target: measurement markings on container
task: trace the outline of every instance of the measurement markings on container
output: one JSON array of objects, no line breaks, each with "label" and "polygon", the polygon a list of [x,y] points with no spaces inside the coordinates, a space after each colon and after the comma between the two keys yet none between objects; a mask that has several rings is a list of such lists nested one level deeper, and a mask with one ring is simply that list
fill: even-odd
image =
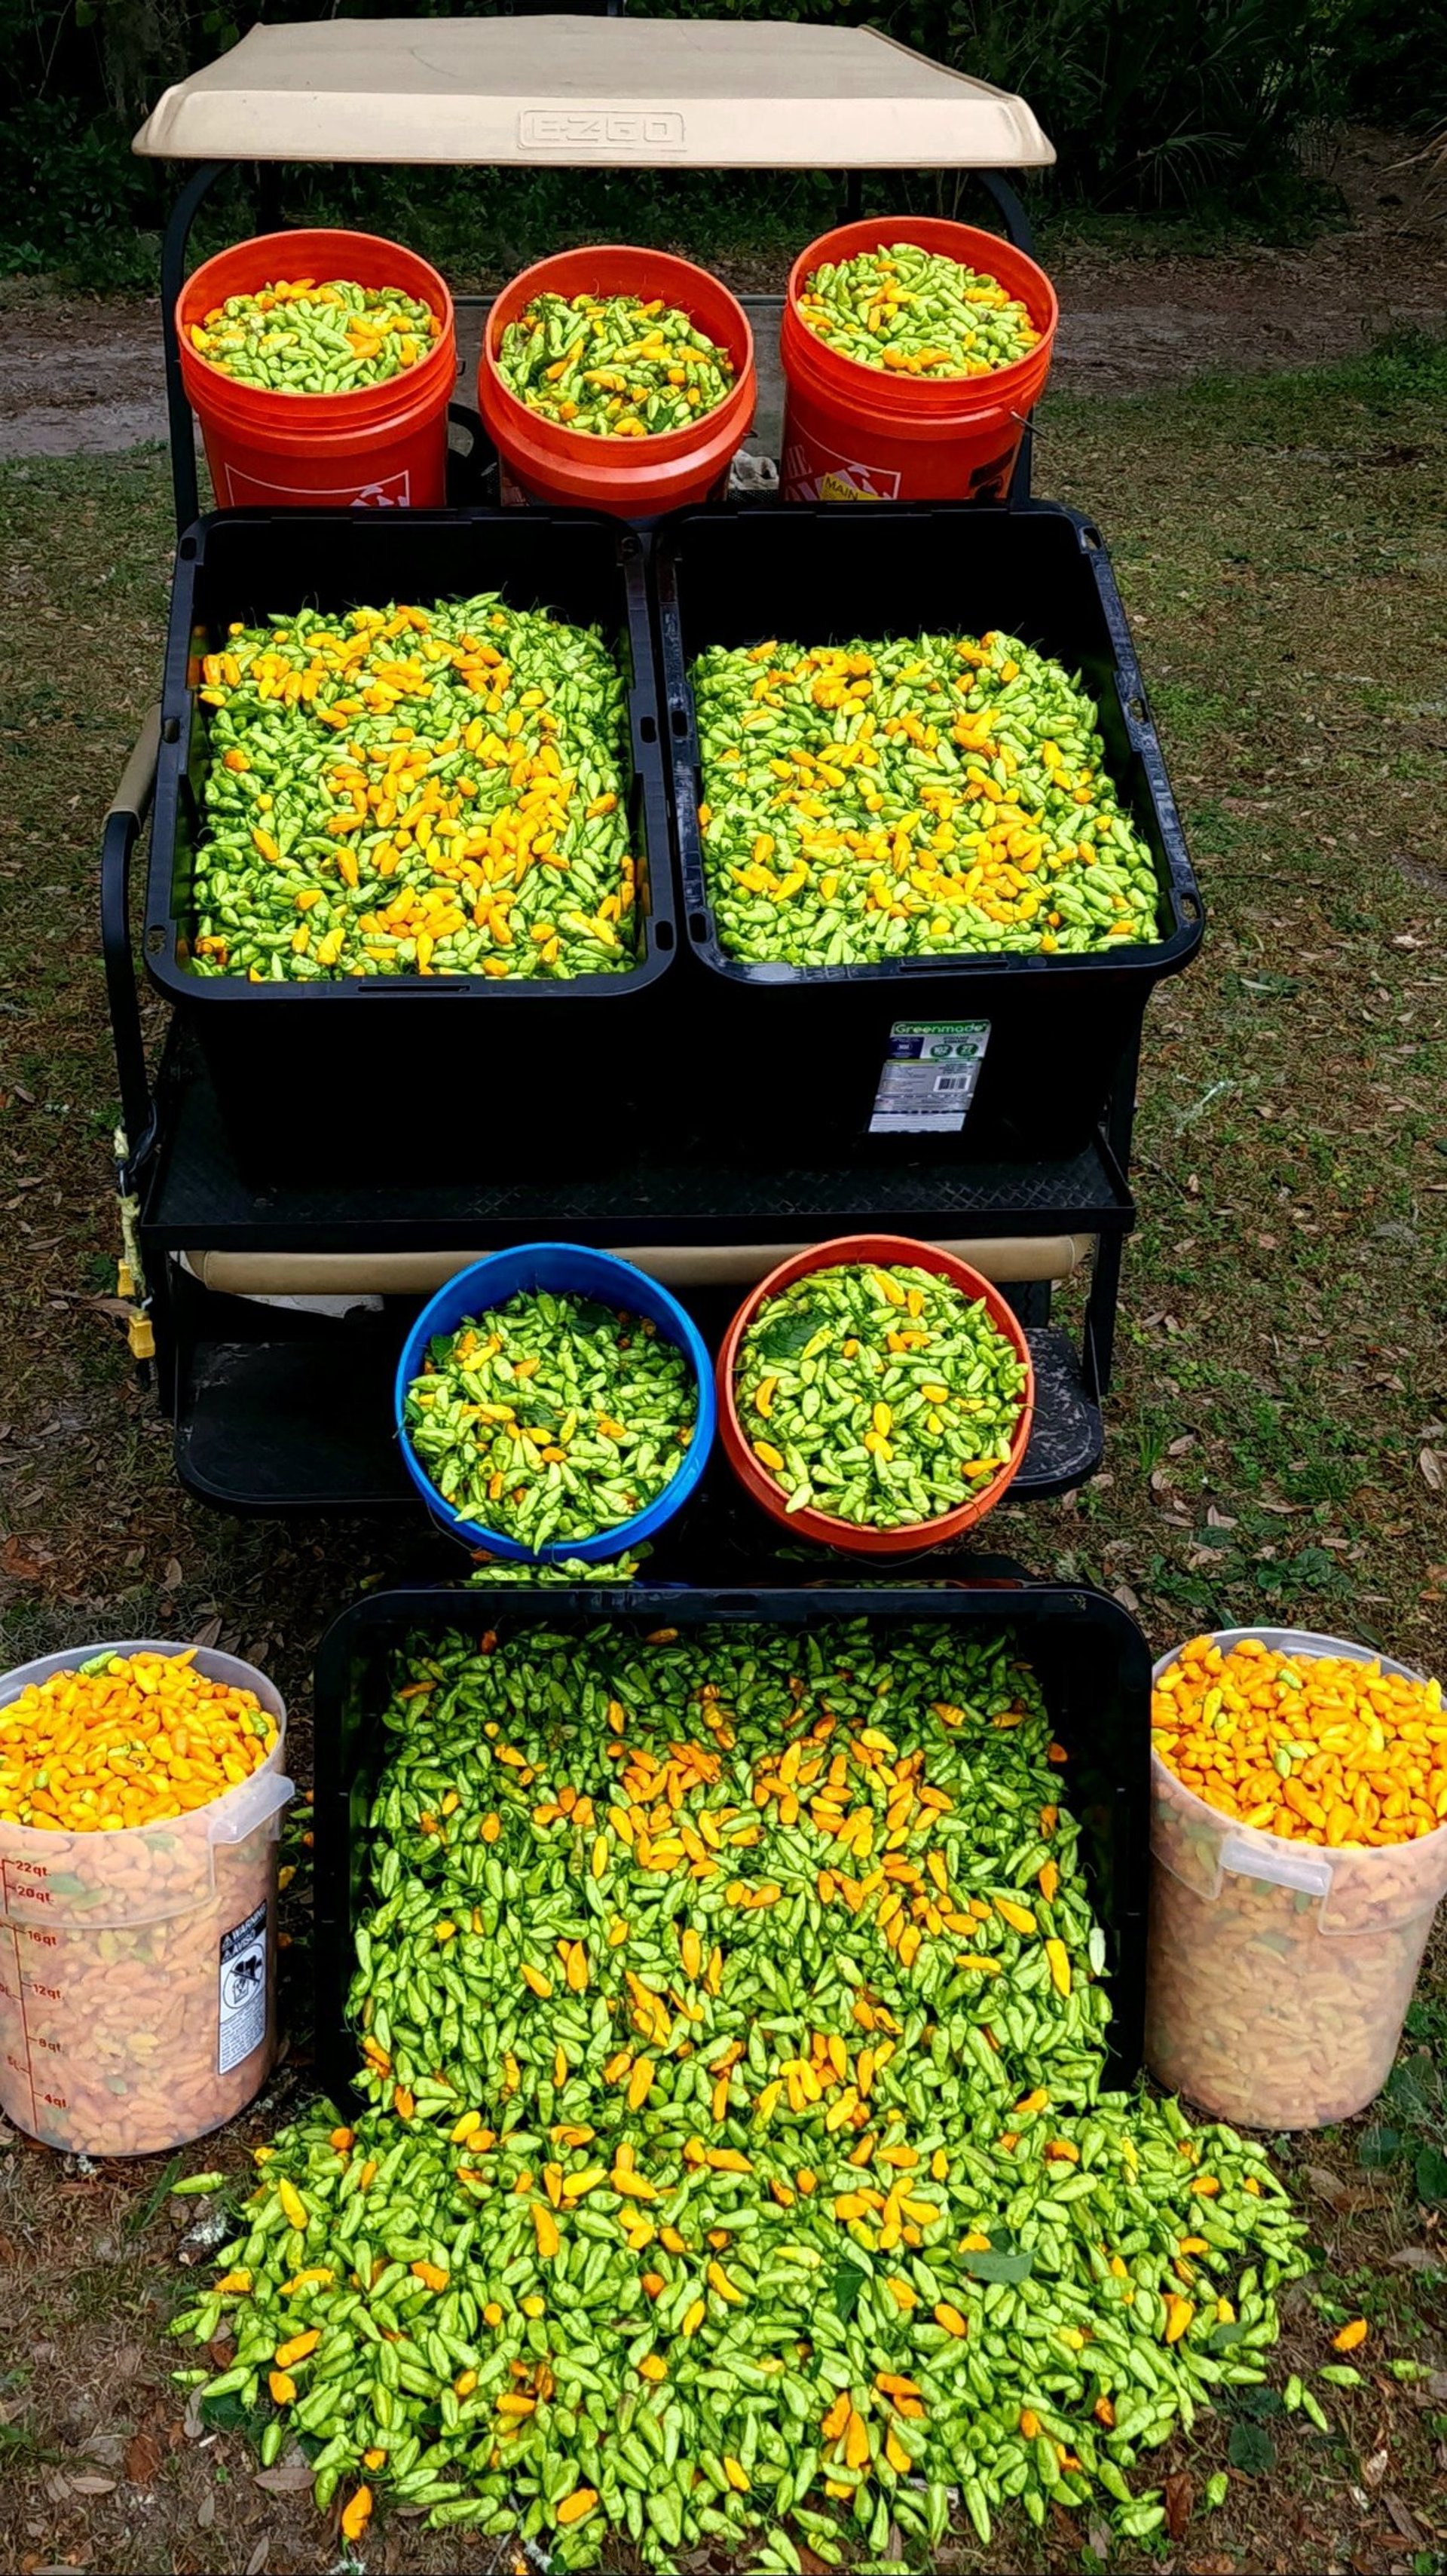
[{"label": "measurement markings on container", "polygon": [[966,1022],[900,1022],[893,1025],[869,1124],[870,1134],[952,1132],[961,1130],[974,1093],[990,1029],[988,1021]]},{"label": "measurement markings on container", "polygon": [[227,2074],[263,2043],[266,2031],[267,2001],[266,1943],[267,1907],[264,1902],[238,1924],[222,1934],[219,1947],[219,2007],[218,2074]]}]

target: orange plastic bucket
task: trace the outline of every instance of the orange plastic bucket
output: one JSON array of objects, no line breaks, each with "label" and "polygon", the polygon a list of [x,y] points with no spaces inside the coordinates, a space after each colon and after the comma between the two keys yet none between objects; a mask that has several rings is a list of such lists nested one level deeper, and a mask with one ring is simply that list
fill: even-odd
[{"label": "orange plastic bucket", "polygon": [[[1029,1345],[1017,1317],[999,1289],[959,1258],[941,1248],[910,1238],[866,1234],[834,1239],[809,1248],[783,1262],[752,1291],[733,1318],[720,1350],[716,1373],[718,1429],[730,1465],[749,1494],[783,1530],[856,1555],[913,1555],[959,1536],[982,1520],[1001,1500],[1024,1460],[1033,1418],[1035,1382]],[[882,1529],[864,1526],[808,1506],[788,1512],[784,1492],[756,1457],[737,1411],[734,1384],[742,1338],[763,1303],[815,1269],[864,1264],[914,1266],[947,1278],[968,1300],[983,1300],[990,1321],[1008,1339],[1025,1368],[1025,1387],[1008,1457],[992,1479],[955,1508],[927,1522]]]},{"label": "orange plastic bucket", "polygon": [[[752,423],[757,396],[751,326],[736,299],[710,273],[678,257],[621,244],[571,250],[536,263],[509,283],[492,307],[483,338],[478,380],[478,408],[502,462],[505,497],[593,509],[634,520],[647,520],[676,509],[704,504],[726,488],[729,468]],[[722,403],[683,429],[644,439],[603,438],[548,421],[529,409],[504,383],[496,364],[503,331],[544,290],[570,299],[577,294],[660,296],[690,316],[734,362],[736,384]]]},{"label": "orange plastic bucket", "polygon": [[[442,506],[446,500],[447,407],[453,393],[457,364],[453,305],[445,282],[428,263],[380,236],[317,228],[259,236],[217,255],[193,273],[178,298],[176,318],[183,383],[200,423],[218,506]],[[208,364],[191,346],[190,327],[231,294],[255,292],[272,280],[343,278],[368,287],[392,285],[430,306],[444,325],[432,349],[416,366],[378,385],[319,395],[274,391],[241,383]]]},{"label": "orange plastic bucket", "polygon": [[[788,501],[996,500],[1006,492],[1030,412],[1043,391],[1051,363],[1059,306],[1049,279],[1032,260],[993,234],[944,219],[883,218],[856,221],[820,237],[799,256],[790,273],[781,330],[781,356],[786,385],[781,489]],[[802,322],[796,305],[805,280],[815,269],[900,242],[945,255],[992,276],[1025,306],[1041,339],[1022,361],[984,377],[929,381],[874,369],[829,347]]]}]

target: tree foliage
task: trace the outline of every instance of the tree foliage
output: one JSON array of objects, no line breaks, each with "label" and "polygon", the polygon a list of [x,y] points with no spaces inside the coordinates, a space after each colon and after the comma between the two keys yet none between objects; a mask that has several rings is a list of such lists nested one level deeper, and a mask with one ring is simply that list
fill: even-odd
[{"label": "tree foliage", "polygon": [[[1298,140],[1353,111],[1411,120],[1447,116],[1447,0],[876,0],[843,0],[843,13],[1028,98],[1060,154],[1047,192],[1054,202],[1106,211],[1263,210],[1291,179]],[[257,13],[255,0],[0,0],[0,260],[21,268],[87,262],[94,283],[131,273],[164,209],[166,178],[129,155],[129,135],[164,85],[227,48]],[[511,183],[510,197],[485,172],[460,183],[443,174],[401,181],[371,173],[361,185],[318,171],[290,183],[289,218],[353,212],[400,222],[409,213],[440,249],[450,228],[427,220],[452,190],[477,219],[515,224],[520,186],[539,225],[561,213],[563,230],[585,239],[606,214],[616,231],[617,177],[571,174],[562,207],[554,207],[553,172]],[[829,210],[800,179],[716,185],[714,213],[726,235],[750,216],[760,239]],[[836,0],[629,0],[639,14],[838,19]],[[639,218],[674,206],[669,181],[633,177],[628,194]],[[317,0],[271,0],[267,17],[315,15]],[[902,202],[928,203],[938,184],[900,181]]]}]

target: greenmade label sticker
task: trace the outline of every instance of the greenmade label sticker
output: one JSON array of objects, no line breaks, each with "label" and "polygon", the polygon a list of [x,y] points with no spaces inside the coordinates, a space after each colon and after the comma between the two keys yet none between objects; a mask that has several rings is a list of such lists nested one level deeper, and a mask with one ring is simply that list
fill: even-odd
[{"label": "greenmade label sticker", "polygon": [[876,1094],[868,1131],[872,1134],[957,1132],[962,1128],[977,1082],[990,1028],[986,1021],[894,1023]]}]

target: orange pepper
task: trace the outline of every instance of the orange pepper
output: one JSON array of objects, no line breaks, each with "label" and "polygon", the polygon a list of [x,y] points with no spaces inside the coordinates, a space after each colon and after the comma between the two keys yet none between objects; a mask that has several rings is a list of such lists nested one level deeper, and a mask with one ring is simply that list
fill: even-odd
[{"label": "orange pepper", "polygon": [[49,1830],[114,1831],[171,1819],[213,1802],[262,1766],[276,1742],[277,1724],[251,1693],[201,1674],[188,1647],[175,1655],[147,1654],[112,1658],[98,1671],[65,1670],[31,1686],[0,1711],[0,1820]]},{"label": "orange pepper", "polygon": [[1190,1641],[1154,1688],[1152,1722],[1154,1748],[1168,1769],[1211,1807],[1279,1837],[1338,1847],[1411,1842],[1447,1823],[1447,1727],[1439,1683],[1383,1672],[1379,1664],[1340,1657],[1285,1654],[1248,1637],[1225,1655],[1204,1636]]}]

